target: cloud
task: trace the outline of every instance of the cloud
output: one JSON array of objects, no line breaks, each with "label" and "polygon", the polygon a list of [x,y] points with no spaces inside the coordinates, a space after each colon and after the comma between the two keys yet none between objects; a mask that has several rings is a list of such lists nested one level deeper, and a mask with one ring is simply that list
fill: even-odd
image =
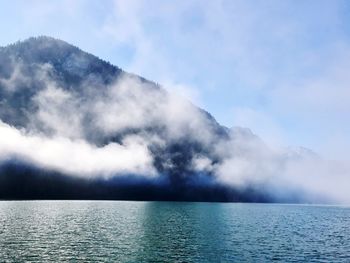
[{"label": "cloud", "polygon": [[333,127],[345,136],[350,127],[342,121],[348,111],[347,101],[348,95],[346,71],[349,51],[346,29],[347,18],[344,14],[345,1],[321,1],[317,3],[309,1],[297,6],[293,1],[278,2],[274,1],[199,1],[193,0],[174,4],[169,2],[155,1],[144,2],[140,1],[115,1],[113,10],[104,21],[102,33],[112,38],[116,46],[130,47],[131,56],[123,67],[161,83],[179,83],[193,88],[201,99],[201,104],[221,122],[228,126],[240,126],[242,121],[235,119],[237,111],[231,117],[227,112],[231,109],[250,109],[269,122],[268,130],[264,121],[255,122],[254,126],[257,133],[267,140],[294,145],[305,145],[316,148],[329,158],[333,158],[324,147],[319,146],[318,141],[334,141]]},{"label": "cloud", "polygon": [[33,99],[34,104],[39,108],[35,115],[36,119],[32,119],[31,125],[35,127],[41,127],[45,130],[48,129],[57,135],[72,138],[80,138],[83,133],[84,133],[81,121],[82,121],[82,112],[79,111],[78,101],[76,101],[70,93],[61,88],[57,87],[51,82],[46,88],[38,93]]},{"label": "cloud", "polygon": [[[347,77],[340,71],[347,68],[348,54],[347,18],[346,13],[347,4],[343,1],[308,1],[298,5],[291,1],[201,1],[193,0],[176,3],[152,0],[148,1],[104,1],[104,5],[94,1],[51,1],[47,3],[42,1],[16,2],[13,8],[2,8],[14,21],[2,23],[6,32],[6,24],[17,24],[9,34],[2,34],[1,39],[9,38],[14,41],[28,35],[50,34],[76,44],[84,49],[108,59],[117,65],[163,84],[173,91],[178,86],[190,87],[190,94],[184,92],[186,97],[199,97],[200,104],[209,111],[222,123],[228,126],[241,125],[228,111],[233,108],[250,109],[274,122],[272,129],[273,135],[266,135],[268,141],[278,133],[278,137],[286,138],[288,144],[297,145],[303,144],[316,149],[327,155],[327,150],[319,146],[318,141],[335,141],[333,132],[334,128],[348,141],[349,126],[343,121],[348,111],[347,104]],[[255,124],[258,135],[265,137],[265,123]],[[345,150],[339,142],[339,153],[329,156],[341,155]],[[2,43],[11,42],[7,39]]]},{"label": "cloud", "polygon": [[[279,198],[288,194],[291,189],[300,189],[311,194],[321,194],[337,201],[350,201],[346,189],[350,167],[340,162],[332,162],[318,158],[306,151],[298,151],[291,149],[285,149],[275,144],[267,144],[248,129],[236,127],[230,130],[227,138],[218,136],[213,119],[182,97],[167,91],[156,85],[129,74],[123,73],[108,85],[103,84],[103,80],[99,76],[89,75],[76,89],[69,89],[53,79],[54,69],[49,65],[36,65],[35,77],[40,83],[38,90],[29,101],[31,109],[35,109],[29,116],[29,125],[21,130],[2,122],[0,126],[0,161],[4,162],[11,159],[20,159],[37,166],[84,178],[111,178],[121,175],[141,175],[147,178],[157,178],[164,175],[156,166],[157,153],[151,149],[162,149],[163,167],[174,170],[178,164],[176,154],[185,155],[188,160],[182,160],[187,167],[183,167],[182,174],[191,169],[198,174],[190,174],[188,180],[199,178],[197,182],[208,183],[203,179],[212,177],[212,181],[236,189],[256,188]],[[174,153],[167,152],[167,146],[185,141],[189,145],[199,145],[199,150],[184,149]],[[269,123],[265,117],[248,110],[243,110],[243,121],[258,121]],[[117,138],[117,142],[110,142],[102,138]],[[82,60],[78,58],[72,65]],[[12,82],[17,83],[15,76]],[[19,73],[15,75],[23,79]]]},{"label": "cloud", "polygon": [[[100,176],[111,176],[121,174],[139,174],[154,175],[156,170],[153,166],[154,158],[149,150],[150,145],[164,146],[165,142],[181,140],[189,137],[201,143],[209,143],[212,139],[212,132],[205,115],[188,101],[183,98],[168,92],[153,83],[141,79],[132,75],[123,73],[108,85],[104,85],[102,78],[93,74],[85,78],[83,82],[73,90],[68,88],[58,81],[54,80],[55,69],[48,64],[33,64],[34,69],[33,78],[37,82],[31,88],[35,91],[33,96],[27,98],[24,113],[20,112],[14,117],[21,119],[23,114],[27,119],[22,123],[23,131],[2,123],[0,134],[2,138],[0,149],[3,160],[14,158],[24,159],[36,165],[70,174],[89,177]],[[120,136],[119,143],[106,143],[106,138],[113,138]],[[16,74],[11,83],[16,84],[21,75]],[[82,60],[73,58],[73,66]],[[5,107],[13,107],[12,104]],[[201,134],[197,133],[202,130]]]},{"label": "cloud", "polygon": [[[161,103],[156,99],[159,93],[133,91],[133,95],[121,93],[107,96],[112,98],[119,97],[143,97],[145,101],[135,101],[142,111],[147,110],[147,121],[167,126],[168,138],[177,139],[184,135],[197,139],[221,158],[219,163],[215,163],[212,156],[200,156],[192,162],[197,169],[213,172],[220,181],[236,186],[251,184],[275,183],[285,186],[296,185],[310,192],[318,192],[331,195],[340,200],[348,200],[345,185],[348,186],[350,170],[347,165],[346,149],[347,133],[350,129],[344,122],[349,114],[348,76],[346,70],[349,66],[349,50],[348,39],[344,30],[343,1],[332,3],[324,1],[318,3],[308,2],[297,6],[290,2],[263,1],[259,2],[235,1],[218,1],[214,2],[188,1],[174,5],[170,3],[157,1],[144,2],[140,1],[114,1],[113,13],[105,20],[105,33],[113,38],[115,42],[133,48],[133,54],[128,69],[166,84],[170,90],[175,90],[174,86],[189,86],[199,97],[211,86],[215,87],[213,94],[218,101],[224,100],[223,95],[231,98],[229,107],[236,103],[232,123],[239,124],[252,128],[268,142],[268,146],[237,131],[232,134],[229,141],[217,142],[209,123],[186,102],[171,95]],[[342,162],[332,162],[322,158],[315,160],[302,152],[300,161],[286,156],[288,151],[280,146],[284,144],[304,144],[304,134],[317,139],[311,145],[320,145],[327,141],[338,142],[338,148],[343,150],[335,157],[346,160]],[[333,157],[328,146],[321,151],[325,158]],[[124,81],[125,87],[141,84],[133,79]],[[144,117],[139,113],[132,119],[139,124]],[[133,106],[126,104],[127,113],[132,113]],[[122,82],[114,89],[120,91]],[[339,134],[343,135],[340,141],[336,139]],[[116,114],[121,109],[116,109],[112,115]],[[337,169],[338,165],[342,167],[341,171]],[[164,113],[161,117],[156,112]]]},{"label": "cloud", "polygon": [[135,137],[126,137],[121,144],[113,143],[100,147],[90,144],[83,140],[72,140],[66,137],[49,137],[32,134],[19,130],[0,121],[0,160],[4,161],[16,158],[23,160],[43,168],[55,170],[77,176],[88,177],[108,177],[115,176],[119,174],[134,174],[148,176],[154,175],[155,171],[152,164],[152,158],[147,148],[147,144],[141,138]]},{"label": "cloud", "polygon": [[265,183],[269,183],[272,181],[279,181],[278,175],[283,172],[283,160],[280,152],[276,152],[263,143],[260,139],[251,134],[248,133],[243,130],[243,132],[239,130],[232,135],[232,139],[219,149],[223,155],[223,162],[218,168],[217,172],[221,180],[228,184],[243,187],[247,185],[257,185]]},{"label": "cloud", "polygon": [[[324,200],[330,199],[332,202],[350,204],[350,197],[348,191],[350,184],[350,167],[347,161],[333,161],[322,159],[306,158],[304,159],[300,159],[296,161],[291,161],[286,164],[285,172],[281,175],[286,185],[292,185],[308,193],[313,193],[318,195],[317,197],[323,197]],[[316,197],[313,201],[320,202]]]},{"label": "cloud", "polygon": [[[26,75],[22,74],[22,67],[21,63],[14,63],[10,60],[11,61],[7,61],[6,65],[11,69],[6,69],[11,72],[8,76],[0,77],[0,85],[4,88],[6,92],[14,92],[17,88],[22,86],[30,80]],[[10,68],[13,63],[14,67],[12,69]]]},{"label": "cloud", "polygon": [[[182,97],[164,90],[160,87],[129,74],[122,74],[110,85],[104,87],[98,78],[91,78],[82,84],[83,89],[82,94],[62,88],[56,83],[49,79],[45,79],[45,88],[35,95],[32,101],[38,110],[31,118],[31,122],[35,126],[47,128],[57,135],[72,138],[85,138],[87,133],[95,132],[105,136],[109,136],[133,129],[137,130],[151,128],[164,130],[168,139],[176,140],[182,137],[190,136],[201,141],[210,140],[212,135],[211,128],[205,115],[191,103]],[[98,91],[96,87],[103,87],[103,92]],[[89,123],[84,122],[85,118],[90,119]],[[198,130],[203,130],[199,135]]]}]

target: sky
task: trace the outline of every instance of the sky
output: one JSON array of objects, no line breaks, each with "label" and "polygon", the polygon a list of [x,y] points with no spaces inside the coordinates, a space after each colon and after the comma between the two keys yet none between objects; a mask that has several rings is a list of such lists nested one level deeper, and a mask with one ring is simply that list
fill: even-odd
[{"label": "sky", "polygon": [[346,159],[350,143],[350,73],[350,5],[349,1],[327,0],[264,1],[198,0],[174,1],[152,0],[147,1],[77,0],[73,1],[63,0],[0,0],[0,47],[32,36],[47,35],[67,41],[127,71],[135,73],[161,84],[166,88],[181,94],[209,112],[222,124],[228,127],[241,126],[250,128],[270,144],[308,147],[330,159]]}]

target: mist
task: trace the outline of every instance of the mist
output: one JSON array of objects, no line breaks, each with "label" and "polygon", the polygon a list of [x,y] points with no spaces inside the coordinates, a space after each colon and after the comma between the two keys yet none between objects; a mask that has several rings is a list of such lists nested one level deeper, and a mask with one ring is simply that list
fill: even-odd
[{"label": "mist", "polygon": [[[59,67],[49,60],[41,61],[36,58],[34,50],[27,50],[27,60],[9,56],[7,71],[2,70],[0,78],[1,103],[0,116],[0,167],[6,167],[15,163],[30,170],[34,180],[43,180],[35,174],[46,173],[53,178],[71,178],[78,185],[86,181],[103,182],[104,187],[115,186],[110,192],[118,191],[109,198],[202,200],[235,201],[314,202],[350,202],[348,191],[350,166],[343,162],[326,160],[310,150],[269,145],[247,128],[237,127],[229,129],[218,124],[211,115],[181,96],[166,89],[159,85],[104,63],[92,56],[58,42],[57,46],[70,55]],[[37,48],[41,50],[51,49],[50,45]],[[100,63],[101,67],[93,68],[94,63]],[[96,191],[86,187],[84,191]],[[121,195],[127,189],[129,194]]]}]

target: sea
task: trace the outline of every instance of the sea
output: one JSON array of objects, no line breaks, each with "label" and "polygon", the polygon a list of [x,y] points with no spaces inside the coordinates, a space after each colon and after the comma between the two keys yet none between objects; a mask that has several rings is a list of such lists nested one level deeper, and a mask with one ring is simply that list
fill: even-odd
[{"label": "sea", "polygon": [[103,201],[0,201],[0,262],[201,262],[350,262],[350,207],[344,206],[271,204],[221,203],[104,201]]}]

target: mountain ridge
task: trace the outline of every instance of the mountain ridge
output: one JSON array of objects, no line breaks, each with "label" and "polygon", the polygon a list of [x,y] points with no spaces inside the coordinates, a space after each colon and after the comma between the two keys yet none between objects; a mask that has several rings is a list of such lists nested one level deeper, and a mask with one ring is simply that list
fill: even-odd
[{"label": "mountain ridge", "polygon": [[[87,57],[90,61],[90,65],[100,65],[108,68],[108,73],[112,73],[113,77],[118,77],[119,74],[128,74],[134,76],[138,78],[142,81],[150,84],[158,88],[164,88],[160,85],[150,80],[144,78],[140,76],[133,73],[127,72],[117,66],[113,65],[108,61],[100,58],[88,52],[84,51],[78,47],[71,44],[65,41],[53,37],[42,35],[43,36],[33,37],[4,46],[0,47],[0,51],[7,53],[8,52],[12,58],[14,56],[19,56],[20,59],[23,59],[23,52],[25,55],[25,61],[29,60],[28,57],[32,58],[32,55],[38,53],[41,55],[47,48],[49,51],[55,50],[59,50],[59,48],[64,48],[66,55],[59,54],[59,57],[68,57],[74,54]],[[46,58],[45,60],[39,60],[29,61],[32,63],[47,63],[54,64],[51,60]],[[196,106],[198,108],[211,119],[219,125],[216,120],[210,113],[203,109]],[[97,66],[96,72],[101,75],[101,69],[100,72]],[[105,82],[110,85],[110,80]],[[219,126],[229,129],[221,125]],[[33,46],[35,47],[33,50]]]}]

